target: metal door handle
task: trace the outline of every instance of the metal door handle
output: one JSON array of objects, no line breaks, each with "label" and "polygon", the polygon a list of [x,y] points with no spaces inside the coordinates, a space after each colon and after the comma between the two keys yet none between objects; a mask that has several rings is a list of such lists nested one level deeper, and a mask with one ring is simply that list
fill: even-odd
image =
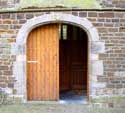
[{"label": "metal door handle", "polygon": [[27,63],[38,63],[38,61],[27,61]]}]

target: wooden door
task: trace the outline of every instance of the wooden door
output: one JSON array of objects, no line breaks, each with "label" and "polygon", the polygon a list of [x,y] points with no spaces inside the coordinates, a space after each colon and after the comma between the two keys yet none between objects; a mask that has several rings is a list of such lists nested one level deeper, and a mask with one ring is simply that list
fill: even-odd
[{"label": "wooden door", "polygon": [[81,89],[85,91],[87,90],[87,48],[86,50],[87,46],[87,42],[86,42],[82,40],[82,41],[77,40],[75,41],[71,41],[70,44],[70,56],[69,54],[70,58],[70,71],[71,85],[72,89],[78,89],[82,90]]},{"label": "wooden door", "polygon": [[60,91],[67,90],[69,90],[71,88],[70,85],[70,79],[71,79],[69,75],[70,75],[69,72],[69,68],[68,61],[69,63],[68,57],[69,56],[67,56],[69,51],[67,51],[69,47],[69,42],[68,44],[67,40],[60,40],[59,47],[60,51],[59,49],[59,57],[60,61],[59,59],[60,63],[58,64],[60,64],[59,68],[60,70],[60,74],[59,72],[60,76],[59,74],[60,78]]},{"label": "wooden door", "polygon": [[58,24],[52,24],[50,25],[45,25],[34,29],[29,35],[27,42],[27,99],[30,100],[58,100],[59,98],[59,49],[59,35],[58,30],[59,32],[59,28]]}]

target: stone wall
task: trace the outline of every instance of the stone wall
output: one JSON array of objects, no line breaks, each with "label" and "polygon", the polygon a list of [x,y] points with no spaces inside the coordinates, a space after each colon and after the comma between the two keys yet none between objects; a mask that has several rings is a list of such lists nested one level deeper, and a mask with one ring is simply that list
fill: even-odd
[{"label": "stone wall", "polygon": [[103,8],[112,8],[116,9],[119,8],[123,8],[124,10],[125,6],[125,0],[97,0],[100,1],[100,5],[101,4]]},{"label": "stone wall", "polygon": [[[96,93],[98,95],[120,95],[125,94],[125,61],[124,63],[125,57],[125,36],[124,38],[125,32],[125,22],[124,15],[125,17],[125,12],[111,12],[107,11],[103,12],[92,11],[88,12],[83,11],[79,12],[79,14],[75,12],[72,13],[81,17],[87,17],[93,24],[98,30],[100,38],[100,40],[105,42],[106,51],[104,54],[100,54],[99,57],[100,60],[103,60],[104,66],[104,75],[99,75],[94,79],[99,83],[104,83],[106,84],[106,88],[97,88]],[[100,85],[99,87],[101,87]]]},{"label": "stone wall", "polygon": [[[93,5],[98,3],[97,2],[99,2],[99,3],[102,8],[103,10],[103,8],[106,9],[104,8],[108,9],[106,8],[115,9],[124,9],[125,7],[125,0],[96,0],[98,1],[95,3],[93,3]],[[19,9],[23,7],[21,3],[21,0],[0,0],[0,9],[4,10],[8,9],[19,10],[21,10]],[[92,9],[90,8],[94,9],[94,7],[89,7],[85,6],[85,10],[86,8],[89,9],[87,8]],[[95,7],[95,9],[99,9],[98,8],[100,9],[100,7]],[[84,5],[83,8],[84,10]]]},{"label": "stone wall", "polygon": [[[92,76],[92,81],[89,82],[91,83],[95,82],[97,86],[93,86],[94,92],[90,92],[92,93],[96,96],[107,96],[105,95],[112,96],[125,95],[125,12],[113,11],[67,11],[66,13],[81,17],[82,18],[86,18],[91,21],[93,25],[97,28],[99,35],[100,41],[104,41],[105,43],[105,51],[104,53],[100,53],[99,56],[95,56],[100,58],[98,59],[102,61],[103,61],[104,74],[100,75]],[[15,79],[14,74],[15,71],[20,72],[19,70],[15,70],[14,68],[14,64],[16,60],[17,49],[16,44],[16,39],[18,32],[23,24],[27,22],[27,20],[32,19],[30,18],[36,17],[42,15],[46,13],[51,13],[49,12],[22,12],[18,13],[0,13],[0,87],[3,88],[8,89],[7,91],[11,94],[16,94],[15,85],[16,83],[20,86],[22,85],[18,83],[17,79]],[[20,92],[17,93],[20,94]]]},{"label": "stone wall", "polygon": [[20,0],[0,0],[0,9],[15,9],[20,6],[19,5]]}]

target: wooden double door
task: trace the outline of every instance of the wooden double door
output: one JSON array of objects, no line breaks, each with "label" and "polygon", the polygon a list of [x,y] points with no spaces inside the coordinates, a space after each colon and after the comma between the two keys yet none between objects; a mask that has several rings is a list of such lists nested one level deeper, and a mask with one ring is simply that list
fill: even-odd
[{"label": "wooden double door", "polygon": [[[28,37],[27,42],[27,99],[29,100],[33,100],[37,101],[42,100],[59,100],[59,92],[63,90],[72,89],[86,89],[87,87],[87,48],[86,41],[76,40],[68,40],[68,38],[64,40],[60,39],[62,33],[63,34],[64,33],[62,29],[59,24],[50,24],[48,25],[44,25],[36,28],[31,31]],[[66,36],[73,37],[70,35],[72,32],[68,31],[69,28],[71,29],[71,26],[65,31]],[[81,35],[82,37],[85,35]],[[68,32],[70,32],[70,33],[69,35]]]}]

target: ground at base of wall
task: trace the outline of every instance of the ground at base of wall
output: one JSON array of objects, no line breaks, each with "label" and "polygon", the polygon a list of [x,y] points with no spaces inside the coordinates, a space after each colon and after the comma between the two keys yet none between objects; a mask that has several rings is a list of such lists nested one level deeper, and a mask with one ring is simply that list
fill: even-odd
[{"label": "ground at base of wall", "polygon": [[56,101],[29,101],[27,102],[23,100],[23,98],[11,96],[7,97],[3,99],[2,100],[4,101],[1,101],[1,97],[0,100],[0,107],[5,105],[9,107],[9,105],[17,105],[17,108],[19,104],[22,105],[22,108],[24,104],[22,103],[25,103],[25,105],[37,105],[35,106],[40,105],[44,105],[42,106],[47,105],[47,106],[49,105],[53,105],[62,106],[60,105],[64,106],[62,105],[66,106],[65,105],[69,106],[70,104],[73,105],[77,105],[77,104],[85,107],[96,108],[96,107],[99,108],[103,108],[107,109],[109,108],[116,109],[114,108],[120,109],[125,108],[125,96],[110,96],[106,97],[108,96],[97,98],[99,97],[94,98],[90,98],[90,99],[88,102],[87,100],[81,101],[68,101],[64,102],[64,100]]},{"label": "ground at base of wall", "polygon": [[100,104],[101,107],[110,108],[125,108],[125,96],[109,96],[107,97],[106,95],[105,97],[95,98],[92,99],[91,102],[94,106],[99,106]]},{"label": "ground at base of wall", "polygon": [[94,107],[86,105],[78,104],[80,105],[76,104],[78,105],[74,104],[67,105],[55,104],[40,104],[36,103],[38,104],[34,103],[36,104],[24,104],[8,105],[4,105],[0,106],[0,113],[22,113],[20,112],[25,113],[124,113],[125,109],[121,108],[110,108],[106,109],[104,108]]}]

